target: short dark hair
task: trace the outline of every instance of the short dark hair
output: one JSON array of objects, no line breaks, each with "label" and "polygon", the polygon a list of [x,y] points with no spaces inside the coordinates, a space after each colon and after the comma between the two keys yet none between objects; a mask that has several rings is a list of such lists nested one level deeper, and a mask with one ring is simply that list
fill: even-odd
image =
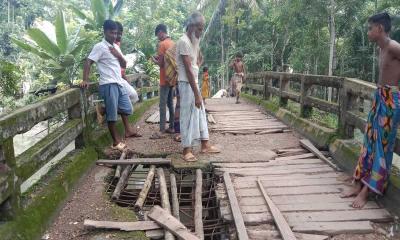
[{"label": "short dark hair", "polygon": [[156,26],[155,31],[155,35],[157,35],[160,31],[166,33],[167,33],[167,26],[163,24],[160,24]]},{"label": "short dark hair", "polygon": [[382,13],[377,14],[370,17],[368,20],[369,23],[379,24],[383,26],[384,27],[384,31],[387,33],[391,31],[391,19],[390,15],[386,12],[382,12]]},{"label": "short dark hair", "polygon": [[121,23],[117,21],[115,21],[116,24],[118,28],[118,32],[119,31],[123,32],[123,27]]},{"label": "short dark hair", "polygon": [[236,57],[241,58],[243,58],[243,54],[241,52],[237,52],[239,53],[236,53]]},{"label": "short dark hair", "polygon": [[204,67],[203,68],[203,72],[204,72],[208,71],[208,67],[206,66]]},{"label": "short dark hair", "polygon": [[103,29],[104,31],[111,30],[117,30],[118,28],[117,23],[112,20],[105,20],[103,24]]}]

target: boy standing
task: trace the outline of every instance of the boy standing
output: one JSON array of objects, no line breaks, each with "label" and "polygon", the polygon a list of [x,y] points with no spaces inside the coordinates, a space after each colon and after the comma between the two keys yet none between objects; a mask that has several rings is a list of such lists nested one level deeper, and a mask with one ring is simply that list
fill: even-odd
[{"label": "boy standing", "polygon": [[379,46],[379,67],[380,71],[377,89],[375,93],[371,111],[369,113],[364,138],[364,143],[361,149],[361,153],[354,174],[355,185],[353,189],[342,194],[342,197],[346,197],[357,196],[352,205],[355,208],[361,208],[366,204],[368,197],[368,193],[371,191],[381,195],[385,192],[390,175],[394,148],[398,124],[400,119],[400,102],[399,97],[400,93],[398,85],[400,78],[400,44],[390,38],[391,22],[390,16],[386,13],[380,13],[369,18],[368,23],[368,39]]}]

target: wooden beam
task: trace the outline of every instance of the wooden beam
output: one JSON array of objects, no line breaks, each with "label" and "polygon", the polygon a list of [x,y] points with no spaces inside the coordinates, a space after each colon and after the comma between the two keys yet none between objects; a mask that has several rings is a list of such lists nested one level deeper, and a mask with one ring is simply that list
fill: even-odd
[{"label": "wooden beam", "polygon": [[177,219],[172,216],[167,210],[163,209],[159,206],[155,206],[149,211],[148,216],[151,220],[152,219],[159,224],[170,231],[176,236],[180,239],[185,240],[201,240],[196,235],[192,233]]},{"label": "wooden beam", "polygon": [[127,165],[123,170],[120,178],[119,179],[117,184],[112,195],[112,199],[115,200],[119,199],[121,192],[126,183],[128,179],[130,174],[135,167],[134,165]]},{"label": "wooden beam", "polygon": [[145,181],[143,187],[140,192],[136,202],[134,206],[135,211],[139,211],[141,210],[146,199],[150,188],[152,184],[154,178],[155,172],[155,165],[151,165]]},{"label": "wooden beam", "polygon": [[268,206],[276,224],[281,234],[281,237],[285,240],[295,240],[297,239],[293,232],[292,231],[289,225],[282,214],[268,195],[265,190],[261,182],[258,178],[257,182],[262,194],[265,199]]},{"label": "wooden beam", "polygon": [[111,160],[101,159],[96,162],[97,165],[117,165],[115,164],[124,165],[137,165],[141,164],[148,165],[169,165],[171,164],[171,160],[170,159],[158,158],[137,158],[135,159],[129,159]]},{"label": "wooden beam", "polygon": [[203,209],[202,202],[202,185],[203,181],[202,177],[202,173],[201,169],[196,169],[196,178],[195,197],[195,211],[194,215],[195,229],[196,235],[202,240],[204,239],[203,220],[202,213]]},{"label": "wooden beam", "polygon": [[171,173],[170,176],[171,196],[172,202],[172,212],[173,216],[179,220],[180,220],[179,211],[179,203],[177,191],[177,187],[175,174]]},{"label": "wooden beam", "polygon": [[[121,165],[117,165],[114,176],[114,178],[120,178],[121,174],[122,167]],[[119,160],[124,160],[127,154],[127,149],[124,149],[122,152]]]},{"label": "wooden beam", "polygon": [[239,206],[238,201],[235,194],[233,185],[230,177],[229,172],[225,172],[223,176],[227,194],[229,199],[231,209],[235,224],[239,240],[247,240],[249,239],[244,222],[242,214],[241,214]]},{"label": "wooden beam", "polygon": [[324,156],[310,141],[306,139],[301,139],[300,142],[301,146],[305,148],[313,153],[319,158],[324,161],[330,166],[334,169],[338,171],[341,171],[341,169]]},{"label": "wooden beam", "polygon": [[[157,168],[157,172],[159,183],[160,192],[161,200],[162,207],[166,213],[170,214],[171,213],[171,209],[167,187],[166,180],[163,168],[159,167],[161,168]],[[165,239],[168,240],[173,240],[174,238],[174,236],[170,232],[166,230],[165,233]]]},{"label": "wooden beam", "polygon": [[118,229],[124,231],[137,231],[152,230],[159,229],[162,227],[153,221],[146,221],[128,222],[124,222],[102,221],[95,221],[87,219],[85,219],[84,222],[84,226],[87,227],[97,228],[108,229]]}]

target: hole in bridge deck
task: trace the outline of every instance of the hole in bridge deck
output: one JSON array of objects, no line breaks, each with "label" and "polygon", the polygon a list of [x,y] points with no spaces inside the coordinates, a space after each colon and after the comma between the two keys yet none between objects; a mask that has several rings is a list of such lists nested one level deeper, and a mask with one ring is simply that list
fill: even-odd
[{"label": "hole in bridge deck", "polygon": [[[155,205],[161,205],[161,200],[159,182],[157,174],[154,175],[154,178],[142,210],[138,212],[134,210],[134,205],[143,186],[149,170],[149,166],[139,165],[135,170],[131,172],[128,180],[121,193],[119,199],[114,200],[119,206],[128,208],[136,213],[140,220],[147,220],[145,214]],[[219,213],[219,207],[215,192],[215,186],[220,181],[219,177],[215,176],[212,171],[203,172],[203,188],[202,192],[203,222],[204,235],[205,239],[227,239],[227,225],[223,221]],[[196,169],[189,169],[177,170],[170,168],[164,168],[169,197],[172,206],[170,180],[170,172],[174,173],[176,177],[177,191],[179,206],[180,221],[193,232],[195,232],[194,227],[195,184],[196,178]],[[111,197],[118,181],[113,175],[108,178],[108,185],[107,192]],[[155,237],[153,235],[152,239],[163,239],[163,236]]]}]

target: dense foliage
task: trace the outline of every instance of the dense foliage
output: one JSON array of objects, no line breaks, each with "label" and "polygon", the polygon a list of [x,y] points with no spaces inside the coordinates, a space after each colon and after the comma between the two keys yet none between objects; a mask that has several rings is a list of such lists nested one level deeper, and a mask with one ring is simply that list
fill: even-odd
[{"label": "dense foliage", "polygon": [[[206,16],[207,24],[202,45],[202,50],[205,56],[205,64],[209,66],[211,78],[215,89],[226,87],[230,72],[227,66],[229,62],[237,52],[242,52],[249,71],[275,70],[280,71],[289,65],[295,72],[314,74],[336,75],[354,77],[369,81],[375,81],[378,73],[377,66],[377,51],[367,38],[367,18],[373,14],[384,10],[390,12],[394,19],[392,37],[400,41],[400,0],[253,0],[171,0],[167,1],[147,0],[72,0],[62,1],[40,0],[5,0],[0,3],[0,50],[1,78],[0,105],[4,107],[9,97],[23,98],[22,87],[27,82],[31,91],[62,82],[67,85],[73,84],[74,80],[81,78],[82,63],[93,45],[101,39],[101,25],[104,19],[110,18],[120,21],[125,29],[121,48],[125,54],[138,53],[141,68],[154,77],[152,81],[157,81],[157,69],[148,59],[155,53],[157,41],[153,30],[158,23],[165,23],[169,28],[169,35],[176,41],[183,32],[185,19],[193,10],[198,9]],[[137,68],[130,68],[128,72],[137,71]]]}]

